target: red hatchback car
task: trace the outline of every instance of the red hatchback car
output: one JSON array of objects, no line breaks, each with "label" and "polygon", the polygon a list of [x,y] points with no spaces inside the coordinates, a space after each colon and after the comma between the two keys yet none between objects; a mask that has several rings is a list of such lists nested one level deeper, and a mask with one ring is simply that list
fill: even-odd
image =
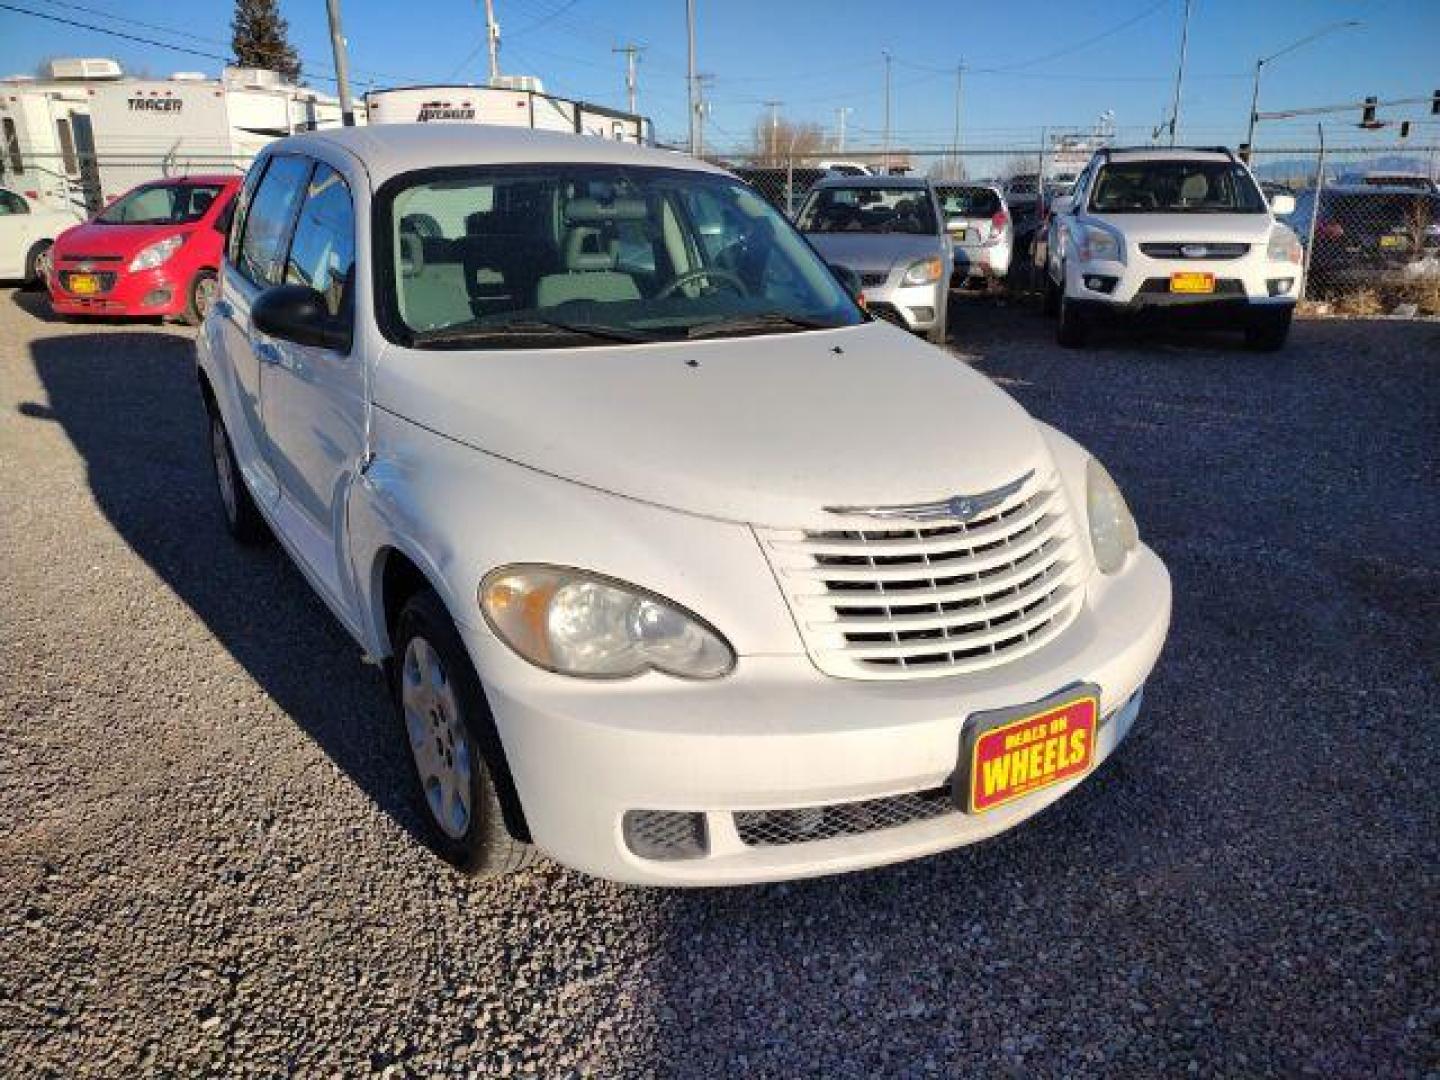
[{"label": "red hatchback car", "polygon": [[243,178],[232,175],[174,177],[140,185],[111,203],[90,220],[61,234],[54,243],[52,267],[47,281],[53,309],[60,314],[147,317],[178,316],[195,325],[201,322],[216,293],[217,272],[234,198]]}]

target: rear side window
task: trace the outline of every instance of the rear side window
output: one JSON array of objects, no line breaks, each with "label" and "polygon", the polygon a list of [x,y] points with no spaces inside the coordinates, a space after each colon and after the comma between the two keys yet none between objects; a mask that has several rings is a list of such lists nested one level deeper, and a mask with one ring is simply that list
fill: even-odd
[{"label": "rear side window", "polygon": [[0,121],[0,133],[3,133],[4,150],[8,161],[10,171],[17,176],[24,174],[24,161],[20,149],[16,126],[13,119],[7,117]]},{"label": "rear side window", "polygon": [[23,199],[11,192],[0,190],[0,216],[28,214],[29,210],[28,206]]},{"label": "rear side window", "polygon": [[284,279],[286,283],[307,285],[321,293],[331,316],[349,320],[353,306],[354,250],[355,228],[352,200],[347,186],[339,174],[327,165],[317,164],[308,186],[287,259]]},{"label": "rear side window", "polygon": [[311,163],[308,159],[290,156],[275,156],[272,160],[247,210],[239,239],[238,254],[235,264],[239,272],[254,284],[266,286],[280,283],[285,242],[298,207],[305,193]]}]

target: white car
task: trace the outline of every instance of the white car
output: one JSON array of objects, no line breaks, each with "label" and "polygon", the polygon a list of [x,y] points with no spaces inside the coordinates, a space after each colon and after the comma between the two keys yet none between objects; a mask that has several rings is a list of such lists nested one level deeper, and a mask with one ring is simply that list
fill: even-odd
[{"label": "white car", "polygon": [[1167,634],[1171,590],[1165,566],[1141,543],[1120,491],[1095,460],[962,362],[863,312],[792,226],[747,185],[700,161],[610,141],[470,125],[398,125],[310,133],[271,143],[246,176],[223,264],[220,294],[198,337],[199,372],[224,520],[241,541],[274,534],[367,655],[385,665],[439,854],[470,872],[496,873],[524,865],[536,850],[593,875],[654,885],[726,884],[824,874],[910,859],[1009,830],[1074,788],[1112,753],[1136,721],[1143,687]]},{"label": "white car", "polygon": [[1226,149],[1140,149],[1099,151],[1079,177],[1071,195],[1053,201],[1047,241],[1046,307],[1059,317],[1058,340],[1069,347],[1084,343],[1090,324],[1105,317],[1132,316],[1166,324],[1193,323],[1242,329],[1252,349],[1278,350],[1286,340],[1301,285],[1303,252],[1296,234],[1275,218],[1294,211],[1293,197],[1278,194],[1268,202],[1247,167]]},{"label": "white car", "polygon": [[11,188],[0,187],[0,280],[16,280],[33,285],[48,276],[50,263],[50,250],[57,236],[84,220],[75,211],[54,209]]},{"label": "white car", "polygon": [[1009,209],[998,187],[983,184],[937,181],[934,185],[945,227],[953,245],[954,259],[951,286],[962,286],[972,281],[989,284],[1004,282],[1010,270],[1014,243],[1014,227]]}]

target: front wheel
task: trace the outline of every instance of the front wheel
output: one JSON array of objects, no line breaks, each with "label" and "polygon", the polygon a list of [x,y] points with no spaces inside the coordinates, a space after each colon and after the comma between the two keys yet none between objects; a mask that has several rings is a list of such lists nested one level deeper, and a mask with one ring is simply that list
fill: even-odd
[{"label": "front wheel", "polygon": [[267,529],[242,476],[224,424],[217,411],[210,414],[210,449],[216,484],[227,529],[235,540],[244,545],[255,545],[267,538]]},{"label": "front wheel", "polygon": [[1280,351],[1287,341],[1293,317],[1293,311],[1287,309],[1280,315],[1268,312],[1261,315],[1253,316],[1245,331],[1246,346],[1253,351],[1266,352]]},{"label": "front wheel", "polygon": [[1061,285],[1058,302],[1057,343],[1064,347],[1070,348],[1081,347],[1086,343],[1087,331],[1083,316],[1074,301],[1069,298]]},{"label": "front wheel", "polygon": [[1046,316],[1054,317],[1059,313],[1061,289],[1051,277],[1047,268],[1042,268],[1043,282],[1043,311]]},{"label": "front wheel", "polygon": [[213,303],[218,291],[218,278],[213,270],[203,270],[197,273],[190,286],[187,299],[187,304],[183,318],[189,326],[200,326]]},{"label": "front wheel", "polygon": [[408,599],[397,621],[391,675],[393,695],[431,835],[430,844],[437,854],[463,872],[478,876],[498,876],[522,869],[537,859],[535,848],[514,838],[506,826],[496,778],[503,766],[503,753],[481,685],[460,636],[436,592],[426,588]]},{"label": "front wheel", "polygon": [[23,284],[28,288],[47,287],[53,264],[52,243],[48,240],[37,242],[28,252],[25,265]]}]

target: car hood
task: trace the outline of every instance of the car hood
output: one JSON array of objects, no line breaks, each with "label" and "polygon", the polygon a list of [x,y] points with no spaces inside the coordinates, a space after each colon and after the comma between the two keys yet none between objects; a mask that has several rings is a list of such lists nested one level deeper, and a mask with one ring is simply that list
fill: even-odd
[{"label": "car hood", "polygon": [[153,225],[98,224],[92,220],[66,231],[57,239],[55,255],[62,258],[89,255],[130,257],[150,244],[174,235],[186,235],[195,230],[194,223],[185,224]]},{"label": "car hood", "polygon": [[653,345],[503,352],[466,352],[387,349],[376,366],[376,405],[460,442],[537,470],[613,493],[708,517],[782,527],[815,522],[826,506],[899,504],[992,490],[1047,462],[1040,429],[1016,402],[965,363],[881,322],[834,330]]},{"label": "car hood", "polygon": [[1268,240],[1272,222],[1269,214],[1209,214],[1193,213],[1171,214],[1091,214],[1086,215],[1086,221],[1096,220],[1109,224],[1120,230],[1130,242],[1173,241],[1262,243]]},{"label": "car hood", "polygon": [[912,262],[942,254],[944,248],[939,236],[896,233],[869,234],[863,233],[807,233],[806,237],[827,262],[845,266],[858,274],[877,273],[888,273],[896,264]]}]

